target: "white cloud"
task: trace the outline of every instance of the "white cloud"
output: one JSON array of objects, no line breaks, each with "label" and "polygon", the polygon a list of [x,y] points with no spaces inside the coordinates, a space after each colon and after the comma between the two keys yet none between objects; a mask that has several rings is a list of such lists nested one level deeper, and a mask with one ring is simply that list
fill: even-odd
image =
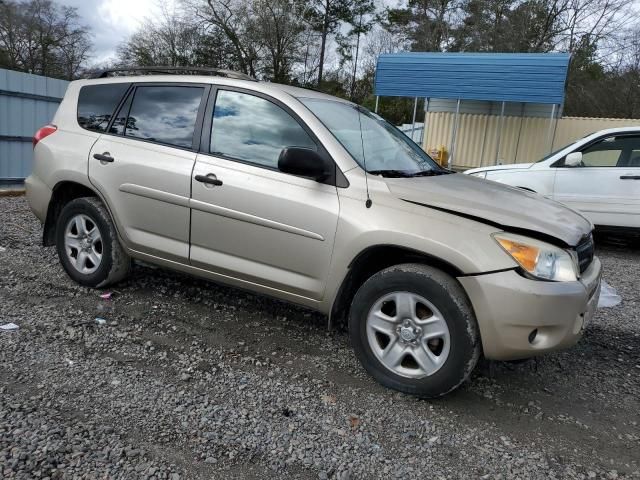
[{"label": "white cloud", "polygon": [[114,57],[118,46],[128,38],[141,24],[145,18],[151,18],[160,11],[159,0],[56,0],[60,4],[76,8],[81,19],[81,23],[88,28],[94,48],[92,62],[99,63],[106,61]]}]

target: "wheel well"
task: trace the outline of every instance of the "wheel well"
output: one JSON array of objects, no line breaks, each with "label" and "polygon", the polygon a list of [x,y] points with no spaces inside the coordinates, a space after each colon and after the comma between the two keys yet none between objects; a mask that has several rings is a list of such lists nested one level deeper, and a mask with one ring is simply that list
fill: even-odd
[{"label": "wheel well", "polygon": [[346,326],[352,298],[365,281],[376,273],[391,266],[406,263],[418,263],[425,264],[443,271],[454,277],[460,276],[463,272],[453,265],[437,257],[416,250],[390,245],[380,245],[368,248],[356,256],[349,266],[349,270],[339,289],[333,304],[330,317],[330,324],[342,329]]},{"label": "wheel well", "polygon": [[74,182],[67,181],[58,183],[54,188],[48,208],[43,233],[43,246],[51,246],[55,244],[56,223],[61,212],[65,205],[76,198],[87,197],[97,197],[97,194],[89,188],[81,184]]}]

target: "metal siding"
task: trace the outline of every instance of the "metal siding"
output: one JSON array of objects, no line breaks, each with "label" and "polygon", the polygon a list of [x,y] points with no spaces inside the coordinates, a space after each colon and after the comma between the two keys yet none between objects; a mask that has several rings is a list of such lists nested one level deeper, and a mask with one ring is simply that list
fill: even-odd
[{"label": "metal siding", "polygon": [[498,101],[552,104],[562,104],[570,55],[557,53],[545,54],[480,54],[458,53],[412,53],[381,54],[378,59],[375,78],[375,95],[384,96],[423,97],[443,99],[456,99]]},{"label": "metal siding", "polygon": [[[69,82],[10,70],[0,69],[0,90],[8,93],[0,95],[0,136],[25,137],[31,138],[37,129],[51,121],[64,94]],[[32,158],[32,150],[30,142],[5,139],[0,139],[0,181],[7,179],[25,178],[31,172]],[[38,95],[50,99],[33,99],[20,96],[25,94]]]},{"label": "metal siding", "polygon": [[[548,104],[524,103],[515,103],[509,102],[505,104],[505,116],[525,116],[549,118],[552,112],[552,105]],[[471,100],[465,100],[460,102],[460,113],[477,114],[494,114],[499,115],[501,110],[501,102],[495,102]],[[438,99],[430,98],[428,104],[428,112],[456,112],[457,99]],[[555,109],[556,116],[559,116],[559,108]]]},{"label": "metal siding", "polygon": [[[564,146],[581,138],[588,134],[604,129],[628,126],[640,126],[640,120],[628,119],[612,119],[565,117],[558,119],[552,146],[549,136],[550,118],[510,116],[504,118],[504,125],[502,130],[499,163],[504,164],[533,162],[542,158],[552,151]],[[497,133],[500,123],[499,115],[460,114],[458,136],[454,164],[456,168],[463,169],[494,165],[497,148]],[[449,152],[455,114],[450,112],[427,112],[425,118],[426,130],[423,146],[426,151],[444,145]]]}]

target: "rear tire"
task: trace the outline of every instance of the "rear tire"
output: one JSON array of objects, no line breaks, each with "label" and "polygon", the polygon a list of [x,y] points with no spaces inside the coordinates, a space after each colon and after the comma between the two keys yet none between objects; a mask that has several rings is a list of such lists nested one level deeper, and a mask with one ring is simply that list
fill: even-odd
[{"label": "rear tire", "polygon": [[56,229],[56,247],[60,261],[64,269],[71,279],[84,286],[99,288],[113,284],[125,278],[130,270],[130,258],[119,243],[116,231],[108,212],[102,203],[96,197],[81,197],[73,200],[66,204],[57,220]]},{"label": "rear tire", "polygon": [[425,398],[433,398],[443,396],[459,387],[470,376],[482,352],[478,326],[469,300],[460,284],[452,277],[439,270],[420,264],[402,264],[390,267],[375,274],[360,287],[353,299],[349,319],[349,333],[356,355],[368,373],[384,386],[406,393]]}]

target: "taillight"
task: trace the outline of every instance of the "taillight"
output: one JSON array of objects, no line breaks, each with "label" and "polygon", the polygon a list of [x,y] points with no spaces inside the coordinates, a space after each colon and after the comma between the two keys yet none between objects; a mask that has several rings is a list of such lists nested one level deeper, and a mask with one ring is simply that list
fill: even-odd
[{"label": "taillight", "polygon": [[57,126],[49,124],[39,129],[34,135],[32,141],[34,149],[36,144],[48,136],[52,134],[57,130]]}]

